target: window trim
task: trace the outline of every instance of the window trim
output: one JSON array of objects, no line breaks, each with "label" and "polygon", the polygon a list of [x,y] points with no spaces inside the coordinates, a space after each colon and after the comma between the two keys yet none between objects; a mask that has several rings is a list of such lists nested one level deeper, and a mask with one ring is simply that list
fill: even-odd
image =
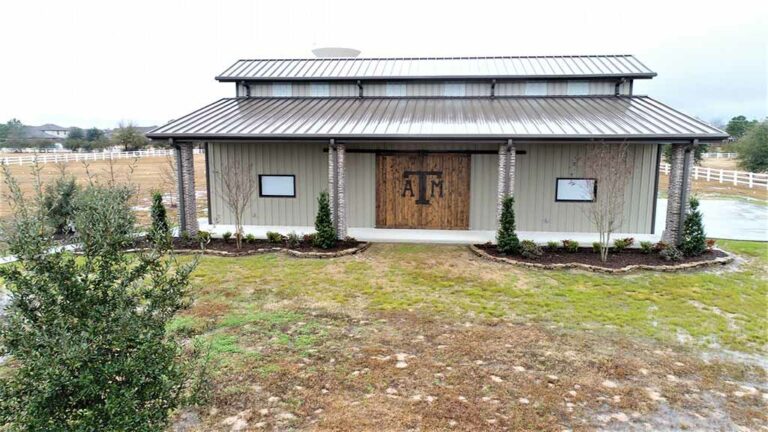
[{"label": "window trim", "polygon": [[[295,175],[291,174],[259,174],[259,198],[296,198],[296,182]],[[267,195],[263,193],[263,177],[291,177],[293,181],[293,195]]]},{"label": "window trim", "polygon": [[[555,202],[564,202],[568,203],[579,202],[595,202],[597,194],[597,178],[579,177],[556,177],[555,198]],[[559,199],[559,184],[561,180],[593,180],[593,186],[592,199],[585,200],[573,199]]]}]

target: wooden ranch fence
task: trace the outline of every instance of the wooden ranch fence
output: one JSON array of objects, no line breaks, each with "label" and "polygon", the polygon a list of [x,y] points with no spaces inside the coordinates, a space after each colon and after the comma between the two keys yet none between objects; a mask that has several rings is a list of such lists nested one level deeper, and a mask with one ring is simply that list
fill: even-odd
[{"label": "wooden ranch fence", "polygon": [[[10,165],[30,165],[36,162],[40,164],[106,160],[127,159],[150,157],[172,156],[175,150],[169,149],[150,149],[125,152],[118,152],[62,153],[37,154],[25,156],[18,156],[4,157],[0,158],[0,162]],[[203,149],[194,149],[194,154],[201,154]]]}]

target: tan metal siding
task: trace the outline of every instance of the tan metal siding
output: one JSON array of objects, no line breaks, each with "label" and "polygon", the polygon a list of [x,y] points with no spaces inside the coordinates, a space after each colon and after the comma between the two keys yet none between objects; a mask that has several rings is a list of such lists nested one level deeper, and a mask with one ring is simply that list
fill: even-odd
[{"label": "tan metal siding", "polygon": [[[251,225],[309,226],[314,224],[317,194],[327,189],[327,153],[322,151],[326,146],[321,143],[211,143],[209,149],[211,172],[221,171],[229,159],[252,160],[255,174],[296,174],[297,198],[259,198],[256,190],[245,223]],[[515,188],[517,228],[521,231],[538,231],[589,232],[594,231],[584,212],[585,203],[555,203],[555,182],[558,177],[581,177],[579,159],[586,156],[586,147],[579,143],[519,143],[516,149],[527,152],[517,156]],[[633,144],[630,148],[630,156],[634,161],[634,173],[627,187],[622,232],[650,233],[652,224],[653,192],[657,146],[649,144]],[[350,227],[375,227],[375,155],[371,153],[351,153],[347,154],[348,215]],[[496,226],[497,173],[498,163],[497,154],[474,154],[471,159],[470,200],[470,229],[494,230]],[[349,142],[347,149],[414,150],[452,151],[463,150],[498,150],[498,144],[483,142],[432,142]],[[233,219],[222,198],[220,183],[216,175],[211,173],[211,210],[214,223],[233,224]]]},{"label": "tan metal siding", "polygon": [[220,177],[216,173],[225,170],[228,162],[238,159],[252,163],[253,175],[266,174],[295,174],[296,198],[260,198],[258,188],[254,193],[250,203],[250,207],[244,219],[247,225],[309,226],[313,225],[317,207],[316,203],[317,197],[322,190],[327,190],[327,153],[322,152],[323,146],[315,143],[209,143],[209,151],[211,174],[211,202],[212,222],[222,224],[234,224],[234,219],[223,198]]}]

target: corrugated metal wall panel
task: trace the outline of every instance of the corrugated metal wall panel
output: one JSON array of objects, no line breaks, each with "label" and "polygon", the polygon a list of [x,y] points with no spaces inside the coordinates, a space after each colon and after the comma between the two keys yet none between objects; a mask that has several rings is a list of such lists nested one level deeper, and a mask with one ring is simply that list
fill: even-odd
[{"label": "corrugated metal wall panel", "polygon": [[[252,161],[255,174],[295,174],[297,198],[259,198],[256,190],[246,221],[249,225],[311,226],[314,222],[317,195],[323,190],[327,190],[327,153],[323,152],[324,145],[319,143],[211,143],[209,149],[211,176],[211,210],[214,223],[233,224],[233,217],[222,199],[220,181],[215,173],[226,166],[227,161],[239,159]],[[555,202],[555,185],[557,177],[578,177],[582,175],[579,160],[587,155],[586,145],[575,143],[518,144],[517,149],[527,151],[516,158],[515,205],[518,231],[543,231],[588,232],[594,231],[584,211],[588,204]],[[626,189],[623,232],[650,233],[652,227],[653,191],[657,145],[635,144],[630,147],[630,156],[634,162],[634,173]],[[347,153],[348,215],[349,227],[375,227],[375,155],[371,153]],[[470,210],[470,229],[496,229],[496,213],[498,157],[494,154],[474,154],[471,161]],[[348,149],[417,150],[449,151],[466,150],[498,150],[498,144],[478,142],[474,143],[448,142],[426,144],[417,142],[348,143]]]}]

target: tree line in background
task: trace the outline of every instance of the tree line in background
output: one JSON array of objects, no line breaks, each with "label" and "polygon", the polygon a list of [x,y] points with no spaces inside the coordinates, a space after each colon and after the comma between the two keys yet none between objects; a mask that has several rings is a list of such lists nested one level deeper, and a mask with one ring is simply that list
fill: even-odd
[{"label": "tree line in background", "polygon": [[[70,128],[67,136],[62,143],[64,148],[74,151],[93,151],[115,146],[120,147],[125,151],[139,150],[148,146],[150,141],[138,127],[131,123],[121,123],[118,128],[112,131],[111,136],[107,136],[104,130],[94,127],[87,129],[75,127]],[[20,120],[14,118],[0,125],[0,147],[23,149],[24,148],[31,148],[43,150],[53,148],[56,142],[54,139],[29,136],[28,129]]]}]

